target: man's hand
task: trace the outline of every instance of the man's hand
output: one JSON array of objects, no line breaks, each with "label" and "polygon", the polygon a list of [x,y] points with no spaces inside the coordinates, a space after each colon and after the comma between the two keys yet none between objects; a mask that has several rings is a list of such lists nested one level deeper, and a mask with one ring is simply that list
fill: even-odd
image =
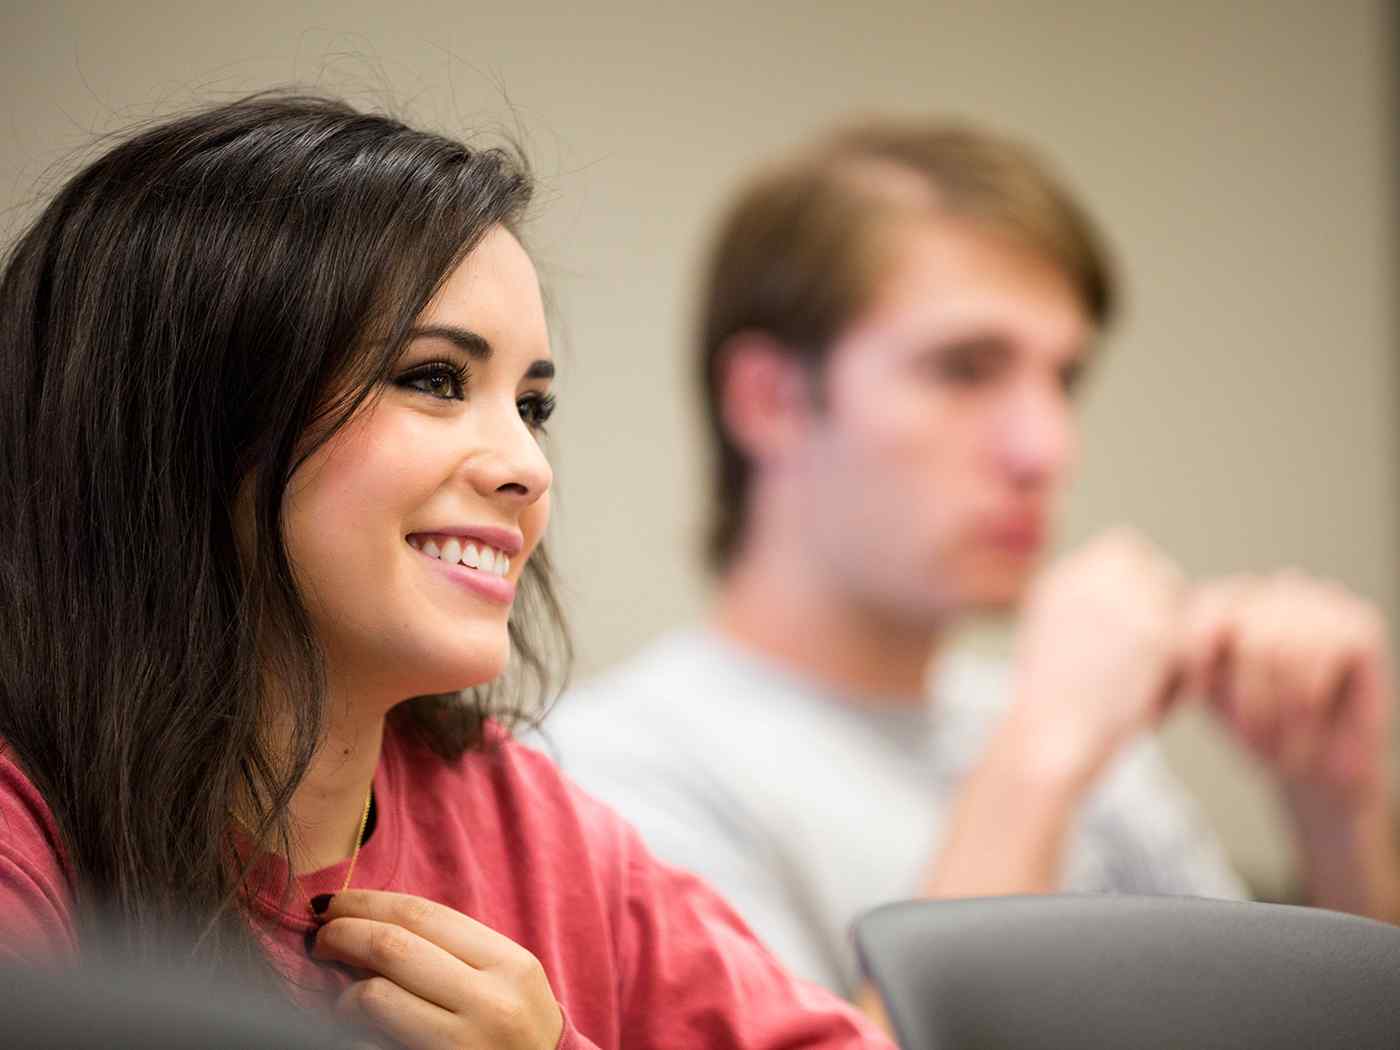
[{"label": "man's hand", "polygon": [[1015,700],[1006,727],[1037,753],[1026,758],[1064,771],[1083,787],[1121,747],[1139,731],[1156,724],[1179,692],[1180,619],[1186,595],[1185,582],[1176,566],[1141,536],[1126,529],[1103,535],[1047,570],[1031,591],[1018,637]]},{"label": "man's hand", "polygon": [[1386,764],[1392,696],[1384,617],[1377,609],[1339,587],[1290,571],[1266,577],[1237,577],[1197,587],[1187,605],[1183,623],[1184,666],[1190,689],[1207,697],[1238,740],[1257,757],[1274,769],[1291,791],[1306,793],[1312,802],[1335,806],[1367,805],[1386,794]]},{"label": "man's hand", "polygon": [[348,986],[337,1003],[338,1012],[380,1031],[410,1050],[554,1050],[561,1036],[564,1019],[539,962],[520,945],[463,914],[419,897],[378,891],[352,890],[336,894],[324,914],[313,951],[314,958],[342,962],[372,975]]},{"label": "man's hand", "polygon": [[1316,905],[1400,923],[1400,856],[1390,804],[1387,761],[1393,690],[1384,619],[1378,610],[1339,587],[1287,571],[1265,578],[1239,577],[1197,588],[1186,610],[1183,631],[1186,673],[1193,691],[1204,694],[1244,746],[1276,772],[1294,821],[1309,902]]},{"label": "man's hand", "polygon": [[1140,730],[1155,724],[1177,694],[1179,626],[1186,585],[1176,567],[1137,534],[1116,530],[1053,566],[1033,587],[1018,636],[1013,703],[957,798],[942,849],[932,864],[924,891],[934,897],[1045,892],[1058,888],[1064,840],[1082,798],[1104,765]]}]

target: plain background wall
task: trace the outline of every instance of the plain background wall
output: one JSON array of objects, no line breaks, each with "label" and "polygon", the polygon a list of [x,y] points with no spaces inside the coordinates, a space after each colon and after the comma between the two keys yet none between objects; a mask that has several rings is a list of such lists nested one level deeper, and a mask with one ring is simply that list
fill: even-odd
[{"label": "plain background wall", "polygon": [[[479,5],[441,0],[324,3],[5,3],[0,24],[0,232],[13,233],[59,162],[100,133],[177,106],[299,79],[342,92],[388,93],[415,119],[457,132],[500,123],[524,129],[547,189],[531,242],[558,309],[561,411],[553,431],[560,480],[555,529],[585,676],[703,610],[705,582],[697,558],[705,477],[688,356],[692,274],[710,221],[738,177],[762,158],[841,117],[876,110],[972,117],[1033,139],[1080,191],[1109,231],[1128,282],[1128,311],[1085,401],[1086,457],[1062,536],[1067,545],[1119,520],[1142,526],[1194,574],[1295,564],[1343,580],[1400,613],[1400,440],[1397,436],[1394,41],[1388,4],[1373,2],[876,3],[871,5],[618,3]],[[1266,894],[1286,888],[1289,861],[1266,785],[1196,718],[1169,729],[1172,758],[1201,793],[1243,872]]]}]

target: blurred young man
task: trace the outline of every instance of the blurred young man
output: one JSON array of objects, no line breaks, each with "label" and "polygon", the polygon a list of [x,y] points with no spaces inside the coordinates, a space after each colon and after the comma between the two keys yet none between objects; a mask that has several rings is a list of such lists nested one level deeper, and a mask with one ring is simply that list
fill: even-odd
[{"label": "blurred young man", "polygon": [[[1078,449],[1073,393],[1113,309],[1113,282],[1100,240],[1085,212],[1023,147],[972,129],[895,123],[849,129],[789,157],[748,184],[723,222],[709,262],[699,355],[715,457],[712,551],[719,592],[710,623],[670,637],[559,705],[544,731],[567,771],[632,818],[660,854],[709,878],[795,971],[851,995],[857,987],[847,928],[860,911],[895,898],[1068,890],[1236,896],[1245,891],[1145,734],[1178,700],[1206,697],[1238,740],[1273,768],[1291,809],[1312,902],[1389,919],[1400,915],[1400,882],[1387,805],[1387,727],[1393,693],[1378,611],[1336,587],[1291,574],[1189,586],[1167,558],[1136,534],[1115,530],[1038,575],[1037,568]],[[939,659],[940,643],[967,613],[1021,606],[1016,658],[1009,667]]]}]

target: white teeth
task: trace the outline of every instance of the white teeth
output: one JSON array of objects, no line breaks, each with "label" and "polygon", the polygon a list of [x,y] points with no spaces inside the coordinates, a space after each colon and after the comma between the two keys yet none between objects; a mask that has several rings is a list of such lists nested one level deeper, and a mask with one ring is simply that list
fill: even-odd
[{"label": "white teeth", "polygon": [[511,562],[504,552],[455,537],[445,537],[440,548],[436,539],[412,536],[407,539],[411,546],[427,555],[452,564],[460,563],[470,568],[504,578],[509,574]]}]

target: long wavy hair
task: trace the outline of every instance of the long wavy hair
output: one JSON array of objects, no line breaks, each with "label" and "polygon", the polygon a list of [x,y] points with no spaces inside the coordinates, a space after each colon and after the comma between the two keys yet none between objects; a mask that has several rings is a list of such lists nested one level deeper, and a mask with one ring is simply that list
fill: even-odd
[{"label": "long wavy hair", "polygon": [[[276,91],[205,109],[130,132],[66,183],[8,253],[0,284],[0,502],[7,522],[0,560],[0,738],[53,810],[85,908],[100,907],[137,944],[176,923],[199,930],[199,957],[260,960],[229,817],[238,804],[260,850],[288,851],[292,833],[287,806],[324,734],[326,699],[323,660],[289,564],[281,523],[284,491],[297,467],[382,388],[416,318],[461,259],[497,223],[517,232],[533,190],[528,165],[515,147],[476,148],[331,99]],[[510,625],[514,657],[502,682],[458,694],[407,699],[391,716],[397,731],[415,733],[449,759],[483,743],[485,719],[518,722],[553,685],[571,655],[543,547],[530,559]],[[234,498],[247,481],[257,542],[241,559],[235,545]],[[274,707],[294,728],[273,750],[265,736]]]}]

